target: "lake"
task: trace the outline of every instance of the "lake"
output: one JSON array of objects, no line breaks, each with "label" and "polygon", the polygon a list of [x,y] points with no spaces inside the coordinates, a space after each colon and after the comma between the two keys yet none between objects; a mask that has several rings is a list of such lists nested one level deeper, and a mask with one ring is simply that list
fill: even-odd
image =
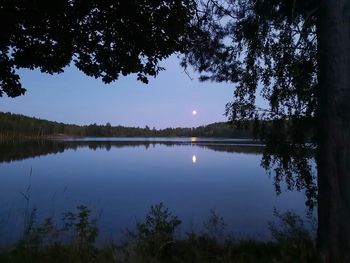
[{"label": "lake", "polygon": [[86,138],[28,142],[0,145],[0,239],[2,243],[10,243],[15,241],[23,230],[23,220],[28,198],[30,208],[36,208],[39,221],[48,216],[61,218],[62,212],[73,211],[77,205],[86,205],[92,210],[92,214],[97,217],[100,233],[99,242],[117,239],[121,236],[120,230],[127,228],[132,229],[138,221],[143,221],[150,206],[161,202],[182,220],[181,232],[192,230],[199,232],[203,229],[203,222],[207,219],[211,209],[224,218],[226,225],[225,232],[239,238],[270,239],[268,222],[274,219],[273,212],[275,208],[283,212],[290,210],[305,218],[305,196],[303,192],[289,191],[282,184],[282,195],[277,195],[273,186],[274,181],[260,165],[264,146],[249,140],[236,140],[189,138]]}]

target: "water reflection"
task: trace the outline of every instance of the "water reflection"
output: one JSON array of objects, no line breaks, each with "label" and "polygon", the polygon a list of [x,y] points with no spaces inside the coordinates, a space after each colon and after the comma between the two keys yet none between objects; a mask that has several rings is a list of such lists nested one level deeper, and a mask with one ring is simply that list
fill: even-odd
[{"label": "water reflection", "polygon": [[218,140],[204,140],[194,137],[190,140],[172,141],[166,141],[162,140],[156,141],[144,141],[133,138],[129,141],[124,140],[116,141],[118,140],[110,141],[99,141],[95,139],[90,141],[86,139],[80,141],[66,140],[67,141],[52,140],[44,141],[40,140],[36,141],[12,142],[0,144],[0,163],[8,162],[52,154],[62,153],[68,150],[77,150],[80,148],[88,148],[92,150],[104,149],[109,152],[112,148],[133,148],[142,146],[147,150],[151,145],[153,148],[157,145],[163,145],[169,147],[174,147],[180,145],[190,145],[215,151],[221,152],[238,153],[253,154],[257,155],[263,153],[263,145],[252,143],[248,146],[246,141]]},{"label": "water reflection", "polygon": [[[215,208],[229,223],[227,230],[239,236],[264,237],[269,234],[267,223],[272,217],[274,207],[279,208],[283,211],[287,209],[295,210],[299,214],[304,214],[304,193],[292,192],[276,197],[272,179],[264,175],[265,171],[260,165],[263,147],[255,145],[239,145],[235,142],[197,140],[193,142],[154,141],[34,141],[0,146],[0,220],[8,213],[9,207],[14,211],[22,211],[24,201],[19,192],[27,188],[28,176],[31,166],[33,170],[30,186],[32,192],[30,203],[38,209],[38,219],[54,214],[59,215],[61,211],[73,210],[77,205],[84,204],[94,210],[103,211],[99,224],[102,239],[121,229],[134,226],[135,220],[142,218],[150,205],[163,202],[184,221],[184,231],[187,223],[201,226],[211,208]],[[0,230],[0,238],[7,242],[13,235],[13,231],[20,229],[23,222],[20,212],[11,217],[5,230]],[[200,162],[196,159],[200,155]]]},{"label": "water reflection", "polygon": [[197,159],[196,155],[193,155],[192,158],[192,162],[195,163],[196,163]]}]

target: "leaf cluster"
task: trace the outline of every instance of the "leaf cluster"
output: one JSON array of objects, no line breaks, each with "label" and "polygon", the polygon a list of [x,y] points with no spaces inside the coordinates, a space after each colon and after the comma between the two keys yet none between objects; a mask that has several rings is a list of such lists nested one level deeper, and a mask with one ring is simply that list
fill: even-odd
[{"label": "leaf cluster", "polygon": [[[219,82],[228,82],[235,85],[234,100],[228,104],[226,113],[231,120],[258,119],[275,119],[288,118],[292,116],[305,117],[313,117],[317,102],[315,96],[317,85],[317,57],[316,14],[317,8],[316,1],[246,0],[208,0],[198,1],[197,10],[197,19],[193,22],[195,29],[190,41],[189,48],[182,62],[183,66],[192,65],[201,75],[201,81],[209,80]],[[256,97],[261,97],[269,101],[269,108],[263,109],[257,106]]]},{"label": "leaf cluster", "polygon": [[[196,19],[192,22],[196,29],[189,43],[190,47],[184,57],[182,63],[183,67],[192,66],[201,74],[200,81],[230,82],[235,87],[232,101],[226,104],[226,114],[230,120],[237,124],[254,119],[256,135],[259,139],[265,142],[266,146],[262,163],[265,168],[274,172],[276,190],[280,193],[280,182],[285,179],[289,189],[305,189],[309,205],[314,206],[316,198],[316,189],[312,167],[313,157],[312,153],[315,145],[315,120],[317,104],[318,81],[317,46],[317,22],[318,0],[200,0],[197,5]],[[261,99],[268,102],[262,107]]]},{"label": "leaf cluster", "polygon": [[104,83],[110,83],[118,79],[119,75],[137,74],[137,79],[148,84],[148,76],[156,76],[162,68],[158,64],[162,59],[166,58],[176,51],[182,51],[184,44],[184,39],[191,16],[190,0],[106,0],[65,0],[59,1],[33,0],[2,0],[0,4],[0,23],[2,27],[0,34],[0,97],[4,94],[10,97],[14,97],[24,94],[25,90],[22,86],[18,72],[19,68],[38,69],[42,72],[51,74],[63,72],[65,67],[73,63],[76,67],[87,75],[97,78],[101,78]]}]

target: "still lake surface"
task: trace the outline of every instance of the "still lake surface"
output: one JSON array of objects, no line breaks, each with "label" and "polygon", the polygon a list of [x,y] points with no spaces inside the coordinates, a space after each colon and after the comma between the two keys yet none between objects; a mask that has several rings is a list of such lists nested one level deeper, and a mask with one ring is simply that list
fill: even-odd
[{"label": "still lake surface", "polygon": [[275,208],[283,212],[290,210],[305,218],[305,196],[303,192],[289,191],[282,184],[282,195],[277,195],[274,189],[273,180],[260,165],[263,147],[248,140],[235,140],[188,138],[85,138],[76,140],[30,142],[0,146],[0,243],[10,243],[15,241],[23,229],[23,219],[26,206],[26,201],[21,192],[30,196],[29,201],[30,207],[38,209],[38,222],[49,215],[60,219],[62,212],[73,211],[79,205],[86,205],[93,211],[93,215],[97,216],[100,233],[99,240],[103,242],[121,237],[120,230],[127,228],[133,229],[137,221],[143,221],[150,206],[161,202],[182,220],[181,231],[193,230],[200,232],[212,208],[225,219],[226,226],[225,231],[239,238],[251,238],[266,239],[270,238],[268,222],[274,219],[273,212]]}]

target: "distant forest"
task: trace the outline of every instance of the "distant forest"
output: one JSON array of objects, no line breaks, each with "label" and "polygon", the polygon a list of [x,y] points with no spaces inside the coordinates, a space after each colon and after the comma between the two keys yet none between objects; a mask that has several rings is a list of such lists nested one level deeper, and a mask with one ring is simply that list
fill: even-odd
[{"label": "distant forest", "polygon": [[239,128],[230,123],[220,122],[193,128],[172,128],[160,129],[150,128],[147,126],[143,128],[137,127],[112,126],[109,122],[104,125],[93,124],[80,126],[78,125],[67,124],[35,118],[17,114],[7,113],[0,112],[0,140],[5,140],[13,138],[33,138],[56,137],[215,137],[238,138],[252,138],[252,125],[245,125]]}]

